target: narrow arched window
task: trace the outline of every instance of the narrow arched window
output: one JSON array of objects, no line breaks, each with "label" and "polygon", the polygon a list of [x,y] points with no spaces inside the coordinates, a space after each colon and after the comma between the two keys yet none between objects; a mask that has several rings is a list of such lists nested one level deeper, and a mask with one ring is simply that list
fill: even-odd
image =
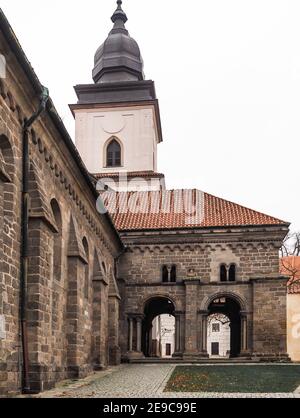
[{"label": "narrow arched window", "polygon": [[229,281],[232,282],[236,281],[236,266],[235,264],[231,264],[229,270]]},{"label": "narrow arched window", "polygon": [[226,265],[222,264],[220,267],[220,281],[222,282],[226,282],[227,280],[227,270]]},{"label": "narrow arched window", "polygon": [[175,283],[177,278],[177,272],[176,265],[172,265],[170,275],[170,282]]},{"label": "narrow arched window", "polygon": [[87,261],[88,265],[87,263],[84,267],[84,295],[88,300],[89,294],[89,249],[87,240],[84,236],[82,243],[84,248]]},{"label": "narrow arched window", "polygon": [[107,149],[107,159],[106,163],[107,167],[120,167],[121,165],[121,147],[119,143],[114,139],[108,144]]},{"label": "narrow arched window", "polygon": [[62,218],[60,208],[57,201],[54,199],[52,199],[50,204],[58,231],[53,235],[53,276],[55,280],[60,281],[62,273]]},{"label": "narrow arched window", "polygon": [[168,268],[165,264],[162,268],[162,282],[167,283],[169,280],[169,273]]}]

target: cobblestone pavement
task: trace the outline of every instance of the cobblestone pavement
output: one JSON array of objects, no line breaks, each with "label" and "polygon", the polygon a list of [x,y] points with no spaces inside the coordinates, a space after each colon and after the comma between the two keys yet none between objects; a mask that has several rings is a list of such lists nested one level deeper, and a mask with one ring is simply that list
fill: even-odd
[{"label": "cobblestone pavement", "polygon": [[36,397],[49,398],[222,398],[229,397],[253,398],[257,397],[264,398],[300,398],[300,388],[293,393],[274,394],[262,393],[258,394],[206,393],[172,393],[164,392],[164,389],[176,365],[168,364],[146,364],[142,365],[122,365],[118,367],[111,368],[104,372],[100,372],[81,381],[73,382],[67,382],[53,390],[41,394]]}]

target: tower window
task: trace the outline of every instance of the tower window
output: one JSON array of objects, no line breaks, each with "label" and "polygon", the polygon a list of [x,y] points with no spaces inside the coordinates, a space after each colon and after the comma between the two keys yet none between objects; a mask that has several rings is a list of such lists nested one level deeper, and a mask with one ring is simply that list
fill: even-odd
[{"label": "tower window", "polygon": [[162,282],[165,283],[176,283],[177,275],[177,268],[175,264],[171,265],[173,266],[165,266],[167,265],[162,266]]},{"label": "tower window", "polygon": [[175,283],[176,281],[176,273],[177,273],[176,269],[176,265],[172,265],[170,275],[170,282]]},{"label": "tower window", "polygon": [[109,143],[109,145],[107,147],[107,167],[120,167],[121,165],[121,147],[119,143],[114,139]]},{"label": "tower window", "polygon": [[235,264],[231,264],[228,266],[224,264],[223,263],[220,267],[220,281],[223,282],[235,282],[236,280],[236,266]]},{"label": "tower window", "polygon": [[236,266],[235,264],[231,264],[229,270],[229,280],[230,282],[234,282],[236,279]]},{"label": "tower window", "polygon": [[222,282],[226,282],[227,280],[227,271],[226,264],[225,266],[224,264],[220,266],[220,281]]},{"label": "tower window", "polygon": [[176,265],[169,266],[165,265],[163,266],[162,267],[162,282],[165,283],[176,283],[177,275],[177,269]]},{"label": "tower window", "polygon": [[169,280],[169,273],[168,268],[165,264],[162,268],[162,282],[167,283]]}]

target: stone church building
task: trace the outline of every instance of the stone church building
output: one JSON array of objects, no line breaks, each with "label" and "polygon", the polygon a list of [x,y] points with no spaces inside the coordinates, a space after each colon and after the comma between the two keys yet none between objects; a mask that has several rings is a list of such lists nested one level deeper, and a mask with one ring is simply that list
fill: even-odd
[{"label": "stone church building", "polygon": [[4,14],[0,11],[0,54],[6,65],[0,80],[0,394],[33,393],[52,388],[56,382],[69,378],[81,378],[93,371],[125,361],[140,361],[150,354],[152,322],[157,316],[167,314],[175,317],[175,346],[173,356],[185,360],[202,361],[208,357],[207,336],[208,317],[213,314],[226,315],[230,320],[230,356],[261,360],[288,360],[286,344],[286,279],[279,274],[279,250],[290,224],[269,216],[197,190],[166,190],[164,175],[157,172],[157,151],[163,139],[159,106],[153,81],[145,79],[141,54],[137,43],[129,34],[125,25],[127,18],[120,1],[112,17],[113,28],[96,53],[92,84],[75,86],[78,102],[70,106],[76,125],[75,146],[46,91],[41,84]]}]

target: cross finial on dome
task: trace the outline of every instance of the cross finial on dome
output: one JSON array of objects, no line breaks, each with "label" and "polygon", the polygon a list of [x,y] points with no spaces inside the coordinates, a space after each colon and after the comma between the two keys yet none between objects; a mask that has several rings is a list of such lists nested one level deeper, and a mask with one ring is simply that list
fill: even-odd
[{"label": "cross finial on dome", "polygon": [[122,0],[117,0],[117,4],[119,8],[121,8],[122,2]]}]

